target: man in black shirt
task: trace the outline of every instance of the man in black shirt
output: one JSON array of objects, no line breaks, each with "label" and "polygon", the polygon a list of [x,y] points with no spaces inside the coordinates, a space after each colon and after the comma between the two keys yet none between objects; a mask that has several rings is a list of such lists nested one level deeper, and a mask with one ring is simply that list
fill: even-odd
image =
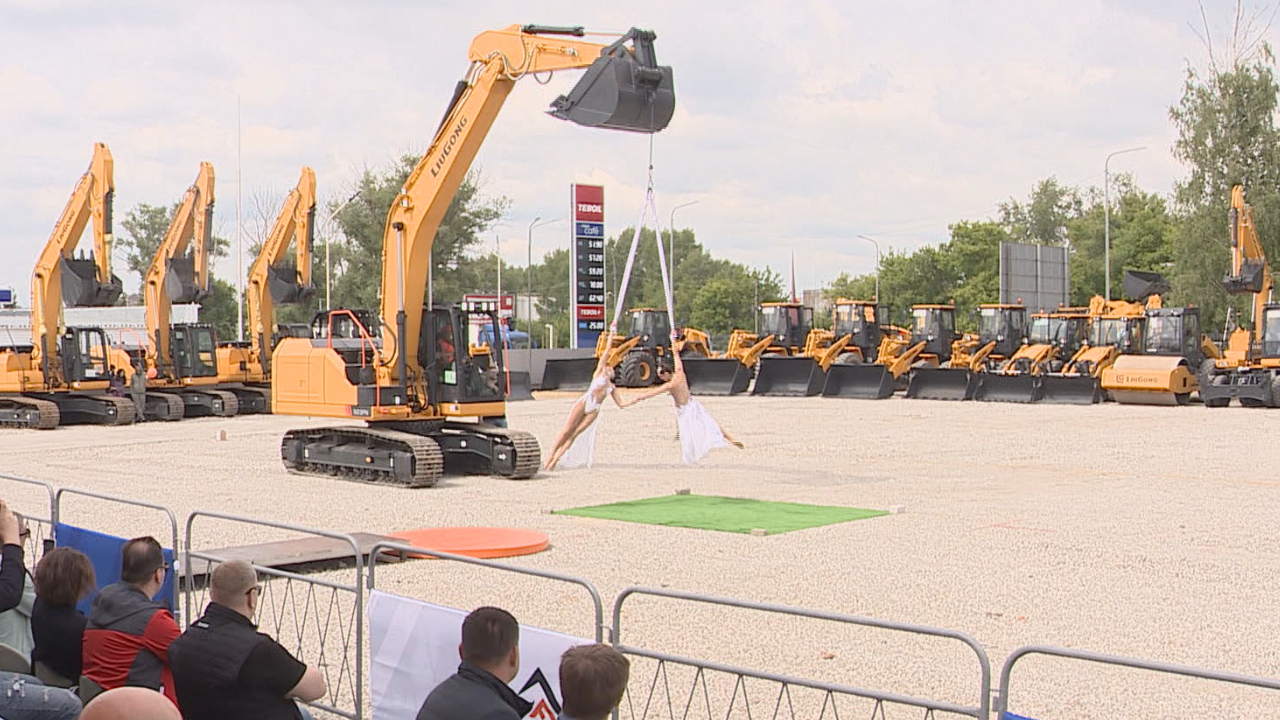
[{"label": "man in black shirt", "polygon": [[168,652],[180,709],[185,720],[221,720],[227,718],[254,718],[262,720],[298,720],[305,715],[295,700],[314,701],[328,693],[322,673],[298,660],[273,639],[259,632],[252,622],[261,590],[253,566],[243,561],[228,561],[219,565],[212,574],[209,588],[211,600],[203,617],[191,625],[183,635],[171,645]]},{"label": "man in black shirt", "polygon": [[459,652],[462,661],[457,673],[444,681],[429,694],[417,715],[416,720],[520,720],[532,709],[532,705],[517,694],[509,685],[519,671],[518,623],[509,612],[495,607],[481,607],[470,614],[463,622]]}]

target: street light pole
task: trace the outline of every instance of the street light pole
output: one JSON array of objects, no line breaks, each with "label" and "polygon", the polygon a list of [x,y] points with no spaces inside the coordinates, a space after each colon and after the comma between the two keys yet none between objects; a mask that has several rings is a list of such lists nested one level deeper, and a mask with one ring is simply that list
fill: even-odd
[{"label": "street light pole", "polygon": [[869,241],[874,245],[876,252],[875,296],[874,300],[878,303],[880,299],[879,296],[879,276],[881,260],[880,249],[877,241],[869,236],[859,234],[857,237]]},{"label": "street light pole", "polygon": [[1105,274],[1105,296],[1109,302],[1111,299],[1110,233],[1109,206],[1109,162],[1111,158],[1117,155],[1139,151],[1146,148],[1142,146],[1116,151],[1108,154],[1104,162],[1104,252]]},{"label": "street light pole", "polygon": [[359,196],[359,191],[357,190],[341,205],[330,214],[326,223],[327,227],[325,234],[325,302],[326,310],[332,309],[331,296],[331,273],[330,250],[330,241],[332,233],[332,224],[336,218],[336,216]]},{"label": "street light pole", "polygon": [[534,219],[528,226],[527,243],[527,278],[526,319],[528,339],[527,350],[527,355],[529,366],[528,371],[532,373],[532,249],[532,231],[538,227],[558,222],[558,219],[554,220],[541,221],[540,215]]},{"label": "street light pole", "polygon": [[694,205],[698,204],[700,200],[693,200],[676,206],[671,209],[669,222],[670,226],[670,240],[669,279],[674,295],[674,266],[675,256],[674,247],[675,237],[674,216],[677,210]]}]

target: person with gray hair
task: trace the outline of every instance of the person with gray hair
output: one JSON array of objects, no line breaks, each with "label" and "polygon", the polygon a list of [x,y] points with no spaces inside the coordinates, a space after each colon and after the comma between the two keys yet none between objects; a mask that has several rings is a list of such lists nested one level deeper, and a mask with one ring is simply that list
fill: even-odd
[{"label": "person with gray hair", "polygon": [[179,709],[185,720],[221,720],[225,718],[255,718],[261,720],[300,720],[310,716],[296,701],[308,702],[320,699],[327,693],[327,685],[321,672],[298,660],[275,640],[258,631],[253,621],[258,608],[262,589],[253,566],[239,559],[220,563],[209,579],[210,602],[205,611],[169,649]]}]

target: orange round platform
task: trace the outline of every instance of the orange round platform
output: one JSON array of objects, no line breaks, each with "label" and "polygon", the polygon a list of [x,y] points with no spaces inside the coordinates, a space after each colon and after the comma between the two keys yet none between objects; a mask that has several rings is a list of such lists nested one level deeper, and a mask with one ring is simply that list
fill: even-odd
[{"label": "orange round platform", "polygon": [[[388,536],[405,542],[415,547],[453,554],[486,559],[516,556],[537,553],[549,547],[549,537],[543,533],[525,529],[482,527],[436,527],[388,533]],[[430,558],[419,554],[410,554],[411,557]]]}]

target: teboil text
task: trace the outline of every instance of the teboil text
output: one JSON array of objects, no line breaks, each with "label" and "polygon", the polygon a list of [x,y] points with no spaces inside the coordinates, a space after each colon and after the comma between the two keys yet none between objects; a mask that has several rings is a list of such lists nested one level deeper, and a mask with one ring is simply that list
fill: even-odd
[{"label": "teboil text", "polygon": [[578,213],[593,213],[598,214],[602,213],[602,205],[593,203],[580,203],[577,203]]},{"label": "teboil text", "polygon": [[432,176],[436,177],[443,167],[445,161],[451,152],[467,123],[467,117],[463,116],[459,118],[458,123],[445,141],[441,152],[431,169]]}]

